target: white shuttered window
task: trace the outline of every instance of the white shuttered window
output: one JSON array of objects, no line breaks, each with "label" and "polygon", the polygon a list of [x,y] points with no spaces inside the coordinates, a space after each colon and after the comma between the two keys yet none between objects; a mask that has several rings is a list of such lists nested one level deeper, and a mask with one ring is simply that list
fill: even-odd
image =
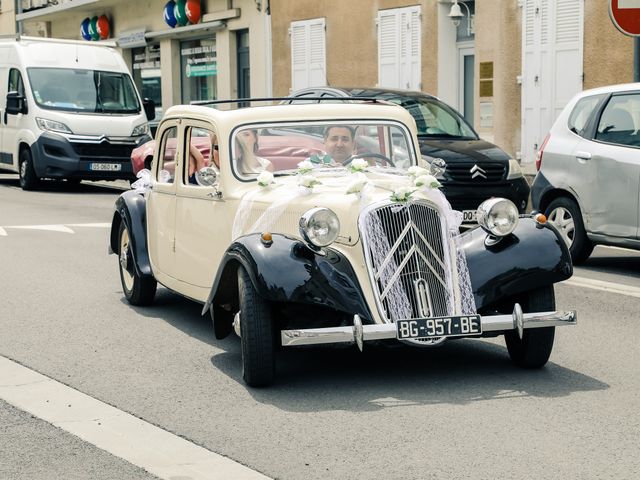
[{"label": "white shuttered window", "polygon": [[292,77],[291,87],[293,91],[303,88],[315,86],[326,86],[326,66],[325,43],[325,18],[292,22],[290,28],[291,45]]},{"label": "white shuttered window", "polygon": [[421,90],[421,19],[420,6],[408,7],[378,11],[378,63],[379,69],[378,86],[385,87]]}]

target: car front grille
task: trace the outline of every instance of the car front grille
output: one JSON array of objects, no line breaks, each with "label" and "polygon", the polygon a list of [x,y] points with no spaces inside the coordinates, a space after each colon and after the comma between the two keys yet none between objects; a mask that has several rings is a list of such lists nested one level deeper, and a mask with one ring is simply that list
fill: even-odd
[{"label": "car front grille", "polygon": [[388,204],[365,210],[360,220],[360,228],[371,280],[381,316],[386,323],[398,320],[452,315],[457,310],[455,289],[452,272],[455,267],[455,256],[452,256],[445,225],[436,205],[423,201],[404,204]]},{"label": "car front grille", "polygon": [[101,160],[102,161],[130,161],[131,152],[136,147],[136,143],[112,143],[104,141],[100,143],[91,143],[71,142],[72,147],[79,156],[80,160],[89,161]]},{"label": "car front grille", "polygon": [[506,173],[506,166],[501,163],[482,162],[482,163],[467,162],[463,163],[454,163],[452,162],[447,164],[445,178],[450,181],[479,183],[488,182],[498,182],[504,180]]}]

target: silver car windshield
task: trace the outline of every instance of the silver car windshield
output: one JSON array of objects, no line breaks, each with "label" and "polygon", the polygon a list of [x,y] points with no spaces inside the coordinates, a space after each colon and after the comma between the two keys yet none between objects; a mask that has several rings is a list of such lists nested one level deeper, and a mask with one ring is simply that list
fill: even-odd
[{"label": "silver car windshield", "polygon": [[118,114],[138,114],[141,110],[137,95],[130,77],[126,73],[78,69],[46,68],[29,68],[27,71],[34,99],[41,108],[56,110],[93,113]]},{"label": "silver car windshield", "polygon": [[410,134],[404,125],[390,122],[362,121],[345,122],[340,120],[319,122],[262,124],[253,126],[249,125],[235,130],[231,138],[230,148],[234,170],[239,178],[246,179],[255,178],[261,171],[266,170],[281,174],[296,174],[299,162],[308,161],[315,167],[332,168],[347,168],[355,159],[364,159],[371,167],[405,169],[417,164],[416,156]]}]

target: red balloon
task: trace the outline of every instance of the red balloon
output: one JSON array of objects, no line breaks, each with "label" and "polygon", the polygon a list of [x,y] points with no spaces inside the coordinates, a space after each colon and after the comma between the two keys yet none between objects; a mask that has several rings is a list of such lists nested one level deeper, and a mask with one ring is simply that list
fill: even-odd
[{"label": "red balloon", "polygon": [[98,19],[96,23],[97,32],[102,40],[109,38],[110,29],[108,17],[105,15],[101,15]]},{"label": "red balloon", "polygon": [[185,10],[187,18],[191,24],[195,24],[199,22],[201,15],[201,9],[200,0],[187,0]]}]

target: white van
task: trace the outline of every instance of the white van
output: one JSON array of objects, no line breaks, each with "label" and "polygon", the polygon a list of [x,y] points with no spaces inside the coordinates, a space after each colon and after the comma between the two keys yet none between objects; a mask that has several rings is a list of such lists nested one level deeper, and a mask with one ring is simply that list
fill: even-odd
[{"label": "white van", "polygon": [[77,180],[83,179],[104,180],[133,179],[130,158],[131,150],[150,139],[148,121],[155,117],[155,107],[152,101],[142,101],[121,55],[114,48],[78,41],[22,37],[14,39],[0,39],[0,169],[18,172],[21,187],[26,190],[36,188],[42,178]]}]

